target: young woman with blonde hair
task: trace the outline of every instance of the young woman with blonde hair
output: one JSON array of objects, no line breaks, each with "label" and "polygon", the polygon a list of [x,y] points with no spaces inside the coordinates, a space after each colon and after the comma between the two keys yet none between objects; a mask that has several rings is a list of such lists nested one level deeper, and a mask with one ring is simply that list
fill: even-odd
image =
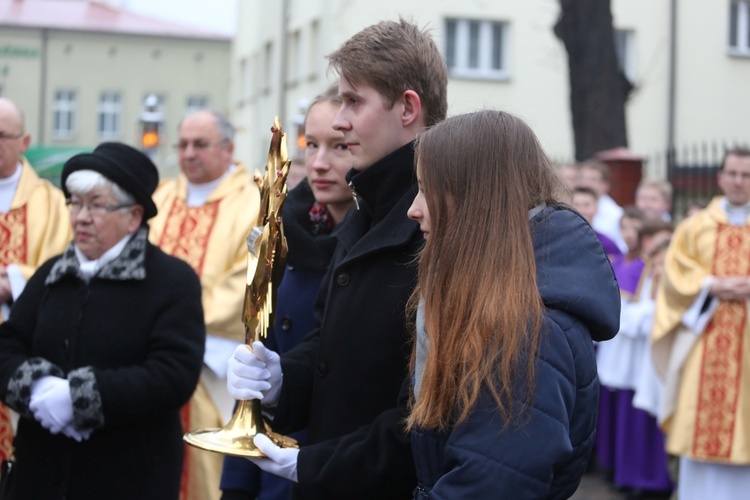
[{"label": "young woman with blonde hair", "polygon": [[[264,342],[264,347],[279,353],[285,353],[301,342],[305,336],[317,326],[314,311],[315,299],[336,243],[332,231],[342,221],[354,201],[345,177],[351,166],[351,157],[342,133],[333,129],[332,122],[341,104],[337,84],[333,84],[309,103],[304,123],[305,145],[304,155],[305,177],[288,193],[282,215],[288,250],[285,273],[279,287],[275,322]],[[289,499],[292,482],[265,471],[243,458],[227,456],[224,460],[221,484],[222,500],[241,500],[252,498],[267,500]],[[289,434],[304,445],[306,435],[304,431],[298,431]]]},{"label": "young woman with blonde hair", "polygon": [[565,498],[576,490],[593,446],[597,412],[598,385],[592,340],[612,339],[619,327],[619,291],[606,255],[586,220],[558,201],[564,189],[530,128],[520,119],[503,112],[488,110],[450,118],[420,135],[416,148],[417,173],[420,190],[408,214],[419,223],[426,239],[419,266],[418,287],[409,303],[416,312],[416,340],[412,364],[414,371],[414,402],[408,421],[419,482],[415,498]]}]

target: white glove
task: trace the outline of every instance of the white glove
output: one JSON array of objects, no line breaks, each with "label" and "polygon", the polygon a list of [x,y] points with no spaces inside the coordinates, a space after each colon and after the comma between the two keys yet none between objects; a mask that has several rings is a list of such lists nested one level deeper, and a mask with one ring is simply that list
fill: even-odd
[{"label": "white glove", "polygon": [[46,376],[37,381],[32,388],[29,407],[36,420],[53,434],[59,434],[73,419],[73,408],[68,379],[50,376]]},{"label": "white glove", "polygon": [[72,422],[62,429],[62,434],[66,436],[79,442],[83,441],[88,440],[92,433],[92,429],[82,430],[84,431],[78,431],[74,426]]},{"label": "white glove", "polygon": [[58,381],[63,380],[59,377],[48,375],[49,376],[44,376],[32,383],[31,388],[31,398],[38,394],[48,391],[58,383]]},{"label": "white glove", "polygon": [[279,355],[274,351],[266,349],[261,342],[257,341],[252,344],[252,351],[245,344],[238,346],[228,361],[227,388],[232,397],[238,400],[260,399],[265,406],[274,407],[278,402],[282,381],[282,374]]},{"label": "white glove", "polygon": [[253,440],[257,448],[266,455],[267,458],[247,458],[252,462],[265,471],[297,483],[297,467],[298,455],[300,450],[296,448],[282,448],[273,443],[265,434],[256,434]]}]

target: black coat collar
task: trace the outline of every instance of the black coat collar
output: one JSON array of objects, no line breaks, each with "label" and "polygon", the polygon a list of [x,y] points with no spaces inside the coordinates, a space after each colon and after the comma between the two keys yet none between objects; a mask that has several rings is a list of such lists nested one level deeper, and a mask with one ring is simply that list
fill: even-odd
[{"label": "black coat collar", "polygon": [[360,205],[360,210],[368,214],[373,226],[381,221],[401,198],[405,192],[416,180],[414,170],[414,142],[412,141],[391,153],[361,172],[353,169],[347,174],[347,179],[357,195]]},{"label": "black coat collar", "polygon": [[417,192],[416,177],[414,173],[414,151],[413,142],[403,146],[363,171],[350,171],[347,178],[360,199],[360,207],[351,209],[344,221],[334,234],[347,254],[345,261],[349,261],[377,250],[405,245],[414,239],[419,230],[418,224],[407,217],[407,211]]},{"label": "black coat collar", "polygon": [[328,266],[335,247],[335,239],[329,234],[312,235],[312,231],[309,212],[315,201],[314,195],[305,178],[296,187],[289,192],[283,206],[282,213],[284,232],[290,250],[287,256],[287,265],[299,270],[324,272]]}]

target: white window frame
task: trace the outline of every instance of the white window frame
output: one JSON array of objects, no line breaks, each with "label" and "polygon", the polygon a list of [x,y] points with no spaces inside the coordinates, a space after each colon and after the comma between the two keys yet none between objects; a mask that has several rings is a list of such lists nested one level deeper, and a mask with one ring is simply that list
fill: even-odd
[{"label": "white window frame", "polygon": [[634,30],[628,29],[615,29],[614,31],[616,52],[618,65],[624,74],[631,83],[635,83],[636,73],[635,75],[634,52],[634,46],[635,34]]},{"label": "white window frame", "polygon": [[311,81],[323,71],[320,63],[326,59],[322,56],[320,32],[320,21],[316,19],[310,22],[310,41],[308,47],[308,56],[307,61],[309,73],[307,78]]},{"label": "white window frame", "polygon": [[257,51],[252,54],[250,62],[246,67],[246,81],[251,90],[251,97],[254,99],[261,95],[262,89],[262,81],[260,76],[262,71],[261,62],[261,53]]},{"label": "white window frame", "polygon": [[197,111],[208,108],[209,104],[209,100],[207,95],[203,94],[199,95],[188,95],[186,102],[186,115],[191,113]]},{"label": "white window frame", "polygon": [[[730,3],[728,29],[728,50],[730,55],[750,56],[750,1],[746,0],[732,0]],[[733,44],[731,37],[732,29],[736,29],[736,39]],[[736,18],[732,19],[732,9],[736,5]]]},{"label": "white window frame", "polygon": [[302,30],[296,30],[288,35],[287,50],[287,84],[294,85],[302,81],[304,73],[304,66],[302,43]]},{"label": "white window frame", "polygon": [[[509,23],[504,21],[451,18],[447,18],[444,23],[446,35],[445,40],[445,51],[447,56],[450,41],[447,35],[449,22],[456,22],[456,27],[453,50],[454,58],[449,67],[450,76],[462,78],[504,80],[510,77],[508,62],[508,41]],[[478,42],[478,59],[475,67],[470,64],[470,23],[479,23]],[[500,68],[493,68],[493,44],[494,40],[493,29],[496,25],[500,27]]]},{"label": "white window frame", "polygon": [[[55,90],[55,95],[53,111],[52,134],[53,138],[58,139],[71,139],[75,138],[77,127],[77,91],[68,89]],[[61,126],[64,122],[65,126]]]},{"label": "white window frame", "polygon": [[101,140],[115,139],[120,138],[122,131],[122,96],[120,92],[112,91],[105,91],[100,94],[97,122],[98,135]]},{"label": "white window frame", "polygon": [[261,80],[260,91],[262,95],[269,95],[271,92],[271,80],[272,76],[271,72],[273,68],[274,56],[274,45],[272,41],[268,41],[264,44],[262,58],[262,71],[260,76]]}]

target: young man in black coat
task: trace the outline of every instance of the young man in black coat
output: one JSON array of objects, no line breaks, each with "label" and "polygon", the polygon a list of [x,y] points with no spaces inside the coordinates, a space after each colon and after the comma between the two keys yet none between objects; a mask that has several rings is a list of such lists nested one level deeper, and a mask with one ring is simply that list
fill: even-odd
[{"label": "young man in black coat", "polygon": [[253,352],[241,345],[229,362],[228,390],[238,399],[260,398],[265,408],[273,411],[273,429],[283,433],[308,427],[308,443],[301,449],[279,449],[262,434],[254,442],[269,458],[251,459],[264,469],[297,482],[296,496],[306,498],[409,498],[416,483],[409,439],[403,425],[407,410],[402,384],[408,377],[410,338],[406,325],[405,305],[416,283],[416,257],[424,239],[417,225],[405,215],[416,192],[412,143],[419,132],[445,118],[447,107],[447,67],[431,37],[409,22],[381,22],[358,32],[329,57],[331,66],[339,75],[339,93],[344,100],[333,126],[344,133],[354,166],[348,175],[356,205],[334,234],[338,244],[319,294],[319,326],[302,343],[281,358],[256,342]]}]

